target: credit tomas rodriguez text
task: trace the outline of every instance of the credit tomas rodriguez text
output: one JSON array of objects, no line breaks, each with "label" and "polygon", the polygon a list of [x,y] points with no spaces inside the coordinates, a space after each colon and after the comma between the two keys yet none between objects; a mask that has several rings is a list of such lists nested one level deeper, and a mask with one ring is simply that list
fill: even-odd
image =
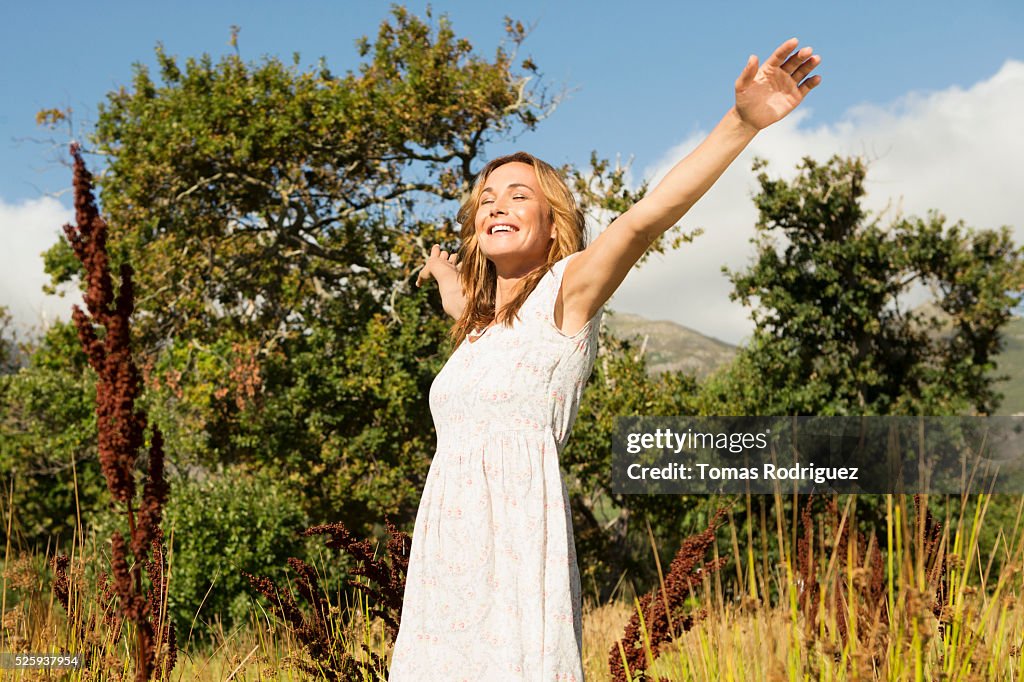
[{"label": "credit tomas rodriguez text", "polygon": [[846,481],[857,481],[859,467],[819,467],[811,463],[804,465],[781,466],[765,463],[760,466],[736,467],[717,466],[705,463],[696,463],[691,466],[675,463],[657,467],[649,467],[634,463],[627,467],[627,476],[633,480],[715,480],[790,480],[811,481],[818,484],[839,480]]}]

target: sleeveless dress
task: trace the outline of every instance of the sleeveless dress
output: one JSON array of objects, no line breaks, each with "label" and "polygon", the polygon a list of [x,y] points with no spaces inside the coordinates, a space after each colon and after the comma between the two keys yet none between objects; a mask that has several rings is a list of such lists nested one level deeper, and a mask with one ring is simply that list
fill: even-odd
[{"label": "sleeveless dress", "polygon": [[600,312],[572,337],[561,333],[553,322],[554,305],[569,256],[554,265],[527,299],[512,327],[492,325],[476,341],[462,341],[435,379],[430,390],[430,404],[438,440],[415,520],[400,627],[391,661],[389,682],[526,680],[583,682],[581,592],[567,490],[559,468],[559,457],[576,417],[580,397],[596,356]]}]

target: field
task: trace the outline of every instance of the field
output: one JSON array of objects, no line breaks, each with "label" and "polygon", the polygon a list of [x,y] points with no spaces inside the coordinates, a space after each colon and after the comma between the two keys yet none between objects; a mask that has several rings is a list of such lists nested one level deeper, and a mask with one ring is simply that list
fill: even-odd
[{"label": "field", "polygon": [[[1024,680],[1024,587],[1021,568],[1024,539],[1021,498],[973,497],[960,505],[957,499],[922,500],[893,496],[871,500],[850,497],[827,500],[790,500],[778,497],[731,500],[734,508],[717,516],[719,527],[687,538],[672,565],[657,565],[664,580],[651,596],[631,594],[629,583],[607,604],[584,603],[584,660],[587,680]],[[198,646],[187,633],[178,633],[176,662],[167,680],[259,680],[374,679],[371,652],[387,660],[390,642],[382,620],[368,617],[368,604],[356,591],[343,589],[325,566],[316,570],[329,600],[318,636],[331,655],[311,655],[308,641],[265,603],[253,602],[248,626],[219,634],[212,646]],[[117,637],[103,623],[103,599],[85,567],[96,560],[103,544],[95,538],[80,545],[68,571],[73,598],[67,615],[46,566],[50,557],[21,553],[7,546],[4,564],[4,651],[88,653],[89,668],[64,673],[5,669],[3,679],[131,680],[132,630],[126,626]],[[862,531],[872,503],[885,520],[874,535]],[[615,655],[630,666],[613,677],[608,662]],[[169,562],[169,580],[174,580],[173,555]],[[317,621],[306,604],[307,623]]]}]

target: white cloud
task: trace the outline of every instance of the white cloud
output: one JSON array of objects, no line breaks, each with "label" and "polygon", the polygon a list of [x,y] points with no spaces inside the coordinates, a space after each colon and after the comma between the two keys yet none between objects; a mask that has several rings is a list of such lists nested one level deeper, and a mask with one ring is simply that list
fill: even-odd
[{"label": "white cloud", "polygon": [[81,301],[77,291],[63,297],[44,295],[42,288],[49,278],[44,272],[41,254],[60,238],[62,225],[73,220],[73,212],[51,197],[45,197],[13,204],[0,200],[0,304],[8,307],[20,336],[27,333],[38,332],[56,319],[69,319],[72,302]]},{"label": "white cloud", "polygon": [[[823,161],[834,154],[863,156],[869,161],[866,206],[876,212],[890,204],[905,215],[924,216],[930,208],[977,229],[1012,225],[1016,243],[1024,243],[1024,223],[1020,203],[1024,189],[1024,129],[1019,122],[1024,106],[1024,62],[1007,61],[996,75],[965,90],[955,87],[935,93],[912,93],[888,105],[855,106],[836,125],[813,126],[813,93],[794,115],[760,135],[682,222],[685,228],[704,227],[705,234],[673,254],[652,258],[648,264],[631,274],[610,304],[615,309],[637,313],[650,318],[671,320],[735,344],[753,330],[747,310],[728,300],[730,286],[720,267],[743,268],[754,255],[750,240],[757,217],[751,198],[757,186],[750,168],[754,156],[768,159],[770,174],[791,177],[800,158],[807,156]],[[673,148],[643,175],[659,179],[706,135],[701,132]]]}]

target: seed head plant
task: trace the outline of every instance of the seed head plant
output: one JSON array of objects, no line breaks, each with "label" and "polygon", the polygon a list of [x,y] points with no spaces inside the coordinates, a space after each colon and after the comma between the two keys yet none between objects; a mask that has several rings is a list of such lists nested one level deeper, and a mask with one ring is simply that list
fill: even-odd
[{"label": "seed head plant", "polygon": [[[295,589],[310,607],[310,614],[305,614],[289,590],[279,588],[271,579],[243,572],[253,588],[269,600],[275,612],[301,644],[313,663],[293,660],[294,666],[306,673],[324,676],[328,680],[346,682],[361,682],[365,679],[385,681],[386,662],[381,655],[372,651],[365,641],[359,645],[370,661],[357,659],[346,646],[343,623],[339,628],[333,616],[337,611],[329,602],[313,568],[299,559],[290,557],[288,564],[296,574]],[[363,615],[367,618],[379,617],[384,624],[392,643],[399,628],[411,539],[386,520],[385,524],[389,537],[385,548],[389,561],[375,557],[369,540],[357,540],[341,522],[311,527],[302,532],[304,536],[328,535],[327,547],[346,551],[357,563],[351,573],[375,583],[374,587],[354,578],[348,580],[348,585],[355,588],[373,604]]]},{"label": "seed head plant", "polygon": [[[107,225],[99,213],[93,193],[93,180],[83,161],[78,144],[70,147],[74,162],[75,225],[65,225],[64,232],[84,270],[86,312],[74,305],[72,317],[83,349],[97,375],[96,402],[99,460],[114,506],[124,512],[130,532],[127,540],[116,530],[111,536],[111,584],[103,574],[100,583],[104,622],[115,641],[125,620],[132,625],[135,682],[167,678],[176,661],[175,630],[166,615],[167,567],[160,524],[168,490],[164,475],[163,439],[158,427],[151,428],[147,471],[140,501],[136,499],[136,463],[146,437],[147,415],[134,404],[142,391],[142,379],[131,353],[131,316],[135,307],[131,265],[123,263],[119,270],[119,284],[116,295],[107,248]],[[67,575],[68,557],[61,555],[53,559],[56,595],[73,621],[82,601],[72,595],[79,589]],[[143,570],[147,574],[150,588],[143,588]],[[102,595],[116,596],[113,606]]]},{"label": "seed head plant", "polygon": [[674,557],[663,584],[640,598],[636,609],[625,629],[622,640],[613,645],[609,653],[609,668],[614,682],[638,681],[650,679],[647,670],[663,647],[688,630],[705,615],[703,611],[693,612],[686,610],[686,603],[706,577],[720,570],[726,563],[725,559],[710,560],[706,558],[709,549],[714,542],[716,533],[726,514],[724,507],[713,515],[706,530],[685,539]]}]

